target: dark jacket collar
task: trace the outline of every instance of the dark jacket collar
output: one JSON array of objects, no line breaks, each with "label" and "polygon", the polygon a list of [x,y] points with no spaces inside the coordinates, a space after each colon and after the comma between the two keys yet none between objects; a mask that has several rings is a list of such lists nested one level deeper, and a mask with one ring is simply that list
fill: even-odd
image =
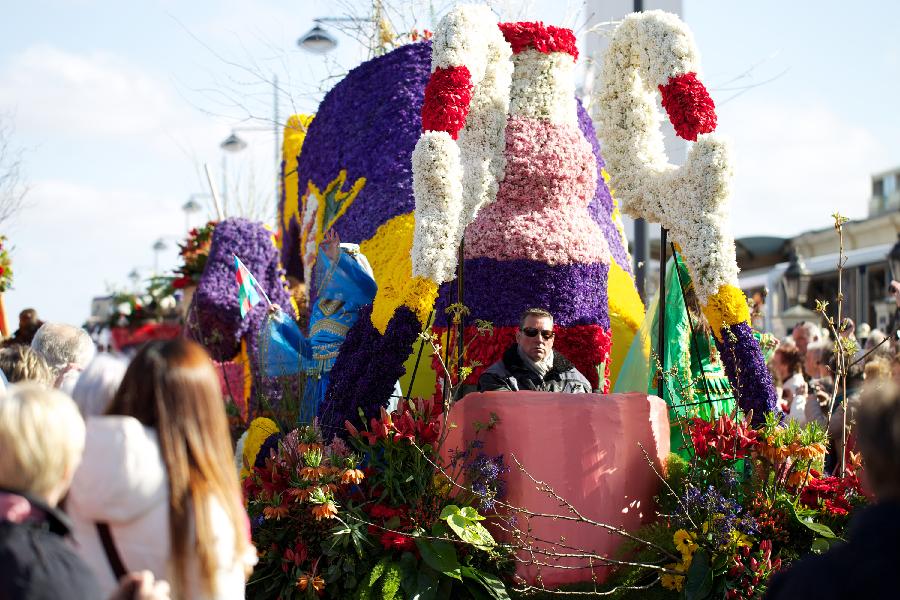
[{"label": "dark jacket collar", "polygon": [[[559,352],[554,350],[554,357],[553,364],[544,377],[544,380],[559,379],[561,374],[574,369],[574,365],[564,356]],[[518,343],[512,343],[505,352],[502,359],[504,364],[509,371],[516,369],[522,369],[529,370],[520,356],[518,350]]]},{"label": "dark jacket collar", "polygon": [[17,495],[26,499],[30,504],[44,512],[47,518],[46,523],[51,532],[61,536],[68,536],[71,530],[72,525],[67,515],[57,508],[51,507],[44,501],[26,493],[10,490],[0,487],[0,492]]}]

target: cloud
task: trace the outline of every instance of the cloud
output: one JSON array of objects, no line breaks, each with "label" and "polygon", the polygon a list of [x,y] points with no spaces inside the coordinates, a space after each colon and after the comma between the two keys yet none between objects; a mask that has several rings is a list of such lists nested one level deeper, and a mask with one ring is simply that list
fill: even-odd
[{"label": "cloud", "polygon": [[[36,307],[43,318],[79,324],[87,317],[92,297],[104,294],[110,284],[124,287],[129,272],[135,267],[148,276],[154,265],[153,243],[164,234],[181,235],[184,224],[176,203],[160,202],[158,195],[131,189],[100,189],[68,181],[48,180],[35,183],[29,198],[34,207],[21,214],[10,236],[13,246],[14,289],[6,294],[8,315],[13,320],[18,311],[29,306]],[[175,239],[166,239],[169,249],[159,255],[160,270],[170,270],[176,265]]]},{"label": "cloud", "polygon": [[87,136],[125,139],[139,137],[164,152],[171,152],[173,136],[183,138],[212,131],[208,121],[179,97],[171,83],[118,56],[103,52],[73,53],[45,44],[38,44],[10,57],[0,73],[0,108],[14,110],[19,129],[55,136]]},{"label": "cloud", "polygon": [[795,100],[791,102],[739,102],[721,107],[718,133],[730,139],[736,168],[732,197],[732,221],[736,237],[755,235],[789,236],[811,229],[826,227],[831,223],[830,215],[836,210],[852,218],[865,218],[870,191],[870,175],[884,164],[886,151],[873,133],[843,118],[822,103],[803,104]]}]

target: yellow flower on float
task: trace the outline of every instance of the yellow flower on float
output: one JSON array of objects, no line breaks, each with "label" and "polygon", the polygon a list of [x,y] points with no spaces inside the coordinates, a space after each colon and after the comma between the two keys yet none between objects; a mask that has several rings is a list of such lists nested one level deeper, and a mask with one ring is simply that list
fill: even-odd
[{"label": "yellow flower on float", "polygon": [[717,340],[722,341],[722,327],[736,325],[740,323],[750,323],[750,313],[746,298],[742,290],[730,284],[726,284],[720,287],[718,291],[710,297],[703,308],[703,312]]},{"label": "yellow flower on float", "polygon": [[271,419],[264,417],[257,417],[251,423],[247,431],[247,435],[243,449],[243,462],[240,475],[242,480],[249,476],[250,470],[247,465],[252,466],[255,462],[258,454],[265,440],[273,434],[280,432],[277,424]]},{"label": "yellow flower on float", "polygon": [[282,186],[284,197],[284,203],[281,216],[282,228],[286,231],[294,219],[299,225],[301,218],[300,209],[299,186],[297,169],[299,156],[309,127],[315,115],[305,114],[297,114],[290,116],[284,130],[284,136],[282,148],[283,169],[282,180]]},{"label": "yellow flower on float", "polygon": [[696,536],[684,529],[680,529],[674,533],[673,539],[676,549],[681,553],[685,561],[689,565],[693,554],[699,547],[695,540],[696,540]]},{"label": "yellow flower on float", "polygon": [[412,212],[394,217],[379,227],[371,238],[360,244],[360,250],[368,259],[378,284],[378,290],[373,304],[372,319],[373,324],[381,333],[385,332],[388,323],[398,307],[402,305],[407,306],[416,313],[420,321],[424,325],[437,297],[437,284],[426,278],[412,276],[411,250],[416,218]]}]

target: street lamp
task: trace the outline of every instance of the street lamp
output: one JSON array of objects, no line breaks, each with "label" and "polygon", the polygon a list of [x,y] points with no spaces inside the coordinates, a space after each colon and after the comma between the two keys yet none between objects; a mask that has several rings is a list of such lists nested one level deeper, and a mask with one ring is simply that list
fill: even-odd
[{"label": "street lamp", "polygon": [[163,251],[165,251],[168,247],[162,238],[160,238],[153,244],[152,248],[154,252],[154,276],[158,275],[159,271],[158,265],[159,259],[159,254]]},{"label": "street lamp", "polygon": [[317,54],[324,54],[329,52],[336,48],[338,44],[337,40],[323,28],[322,28],[319,23],[316,19],[315,26],[298,40],[298,46],[310,52]]},{"label": "street lamp", "polygon": [[800,305],[805,304],[807,297],[807,292],[811,277],[811,273],[806,267],[801,257],[795,250],[791,250],[789,265],[783,275],[783,283],[789,306]]},{"label": "street lamp", "polygon": [[219,144],[222,149],[232,153],[238,152],[246,148],[247,144],[242,138],[238,137],[233,130],[230,135]]},{"label": "street lamp", "polygon": [[187,201],[182,207],[182,209],[185,213],[185,227],[186,231],[190,231],[190,215],[200,211],[203,207],[193,198],[206,194],[192,194]]},{"label": "street lamp", "polygon": [[900,280],[900,233],[898,233],[898,241],[892,248],[887,257],[889,267],[892,280]]}]

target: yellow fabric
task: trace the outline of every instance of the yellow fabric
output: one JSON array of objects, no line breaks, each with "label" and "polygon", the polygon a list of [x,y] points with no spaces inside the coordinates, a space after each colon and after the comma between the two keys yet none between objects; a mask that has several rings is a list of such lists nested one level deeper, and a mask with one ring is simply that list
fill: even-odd
[{"label": "yellow fabric", "polygon": [[717,293],[710,297],[703,309],[704,314],[718,340],[722,341],[721,329],[726,325],[735,325],[744,322],[750,324],[750,313],[746,297],[741,289],[727,284],[720,287]]},{"label": "yellow fabric", "polygon": [[[361,177],[356,180],[348,191],[342,191],[347,178],[347,171],[343,168],[334,180],[329,182],[325,189],[321,190],[310,180],[307,185],[307,194],[312,194],[316,196],[318,208],[316,215],[316,246],[318,247],[324,238],[324,234],[333,226],[355,200],[365,185],[367,178]],[[333,197],[333,203],[339,205],[338,210],[329,222],[325,223],[326,201],[328,197]],[[305,240],[301,247],[305,248]]]},{"label": "yellow fabric", "polygon": [[280,432],[277,424],[271,419],[264,417],[258,417],[252,421],[247,431],[247,436],[244,443],[242,457],[242,466],[240,474],[241,480],[247,477],[251,472],[246,465],[253,465],[256,459],[262,445],[268,437],[275,433]]},{"label": "yellow fabric", "polygon": [[634,336],[643,322],[645,313],[644,306],[636,289],[633,277],[615,262],[611,260],[608,281],[608,306],[610,317],[612,340],[612,346],[610,360],[610,381],[611,387],[615,386],[618,375],[631,346]]},{"label": "yellow fabric", "polygon": [[284,169],[282,177],[282,184],[284,192],[284,203],[282,215],[282,229],[287,230],[292,220],[296,220],[299,224],[301,218],[298,176],[297,170],[299,157],[305,137],[314,115],[304,114],[298,114],[290,116],[285,127],[282,150],[284,165]]},{"label": "yellow fabric", "polygon": [[379,288],[373,304],[372,323],[383,334],[397,307],[403,305],[410,307],[417,315],[421,323],[425,323],[437,297],[437,285],[430,280],[420,277],[412,277],[411,250],[415,223],[414,213],[409,213],[394,217],[379,227],[373,237],[360,244],[360,251],[367,257]]}]

